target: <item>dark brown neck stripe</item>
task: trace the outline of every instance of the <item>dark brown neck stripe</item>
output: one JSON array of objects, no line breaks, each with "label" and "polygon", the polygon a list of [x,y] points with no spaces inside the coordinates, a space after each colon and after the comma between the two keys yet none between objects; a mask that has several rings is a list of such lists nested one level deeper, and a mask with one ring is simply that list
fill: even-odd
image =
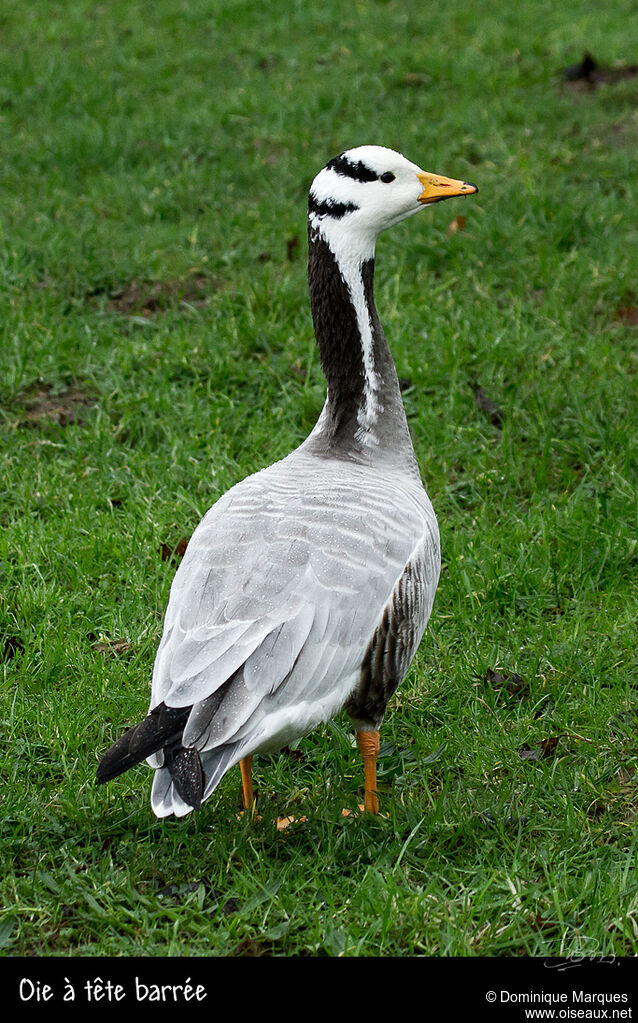
[{"label": "dark brown neck stripe", "polygon": [[349,289],[339,269],[337,261],[328,244],[318,231],[309,228],[309,257],[308,274],[311,310],[322,366],[327,382],[330,408],[334,421],[333,426],[353,418],[356,423],[357,413],[364,400],[365,375],[361,337]]}]

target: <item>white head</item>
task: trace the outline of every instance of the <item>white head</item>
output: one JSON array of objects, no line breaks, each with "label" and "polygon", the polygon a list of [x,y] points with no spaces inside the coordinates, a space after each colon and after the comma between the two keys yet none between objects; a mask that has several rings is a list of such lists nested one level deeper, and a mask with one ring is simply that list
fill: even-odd
[{"label": "white head", "polygon": [[376,239],[380,232],[417,213],[422,207],[447,198],[475,193],[479,190],[473,184],[428,173],[393,150],[378,146],[362,146],[348,150],[330,161],[318,174],[311,185],[309,199],[309,218],[311,228],[320,232],[336,254],[354,254],[355,249],[362,260],[373,256]]}]

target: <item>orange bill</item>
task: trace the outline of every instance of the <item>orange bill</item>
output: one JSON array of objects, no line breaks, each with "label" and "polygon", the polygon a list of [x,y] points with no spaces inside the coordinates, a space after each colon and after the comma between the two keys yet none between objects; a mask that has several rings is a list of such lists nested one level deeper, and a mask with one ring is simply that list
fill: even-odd
[{"label": "orange bill", "polygon": [[424,190],[417,200],[423,204],[429,204],[447,199],[452,197],[469,195],[478,192],[477,186],[472,183],[449,178],[439,175],[422,172],[417,174],[418,179],[424,187]]}]

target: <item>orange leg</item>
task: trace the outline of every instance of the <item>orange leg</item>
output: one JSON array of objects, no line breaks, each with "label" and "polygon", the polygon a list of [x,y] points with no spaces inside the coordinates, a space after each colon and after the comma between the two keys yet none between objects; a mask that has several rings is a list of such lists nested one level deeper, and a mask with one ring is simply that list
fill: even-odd
[{"label": "orange leg", "polygon": [[364,807],[365,811],[374,814],[379,813],[379,804],[377,794],[376,766],[380,743],[379,731],[359,731],[356,735],[357,743],[362,757],[364,768],[364,782],[365,786]]},{"label": "orange leg", "polygon": [[240,767],[242,783],[243,798],[245,808],[249,811],[253,809],[254,799],[252,780],[252,768],[253,756],[248,756],[240,760]]}]

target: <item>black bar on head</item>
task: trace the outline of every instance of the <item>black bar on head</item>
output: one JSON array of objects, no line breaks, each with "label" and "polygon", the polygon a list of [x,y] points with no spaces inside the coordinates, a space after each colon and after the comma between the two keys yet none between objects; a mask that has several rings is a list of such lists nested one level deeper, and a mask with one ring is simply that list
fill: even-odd
[{"label": "black bar on head", "polygon": [[378,175],[361,161],[351,161],[343,154],[327,162],[326,169],[333,169],[337,174],[348,177],[361,182],[369,182],[378,180]]}]

